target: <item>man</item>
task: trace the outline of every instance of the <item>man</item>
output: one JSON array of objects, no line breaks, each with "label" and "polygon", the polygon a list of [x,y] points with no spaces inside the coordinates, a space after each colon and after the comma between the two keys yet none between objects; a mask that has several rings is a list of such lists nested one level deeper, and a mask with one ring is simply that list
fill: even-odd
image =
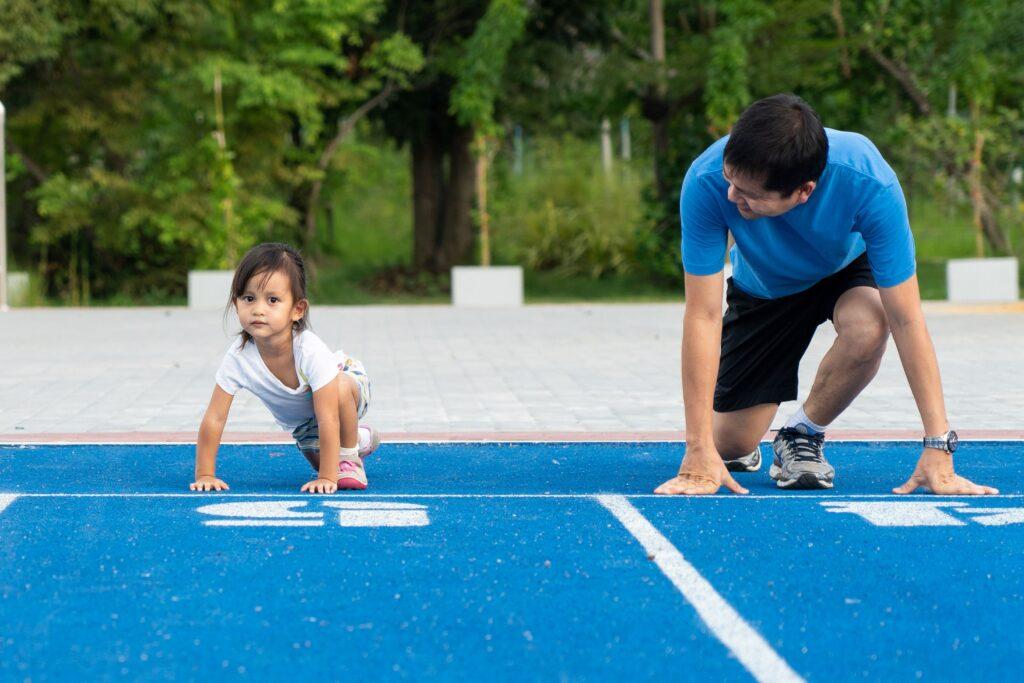
[{"label": "man", "polygon": [[[659,494],[713,494],[723,485],[735,493],[748,493],[728,472],[760,469],[759,441],[770,426],[781,402],[797,399],[797,367],[818,325],[830,319],[839,335],[819,367],[808,398],[777,434],[770,474],[780,488],[832,488],[834,473],[823,452],[825,430],[876,375],[891,331],[923,423],[924,448],[912,476],[893,492],[907,495],[921,486],[937,494],[994,494],[996,489],[975,484],[954,473],[953,456],[958,441],[947,421],[937,361],[921,309],[912,238],[903,192],[894,173],[868,138],[854,133],[826,129],[810,106],[795,95],[776,95],[751,104],[728,136],[711,145],[690,167],[681,190],[682,253],[687,294],[682,351],[682,374],[687,436],[686,452],[678,475],[655,489]],[[728,312],[722,317],[723,264],[729,232],[736,242],[730,254],[734,270],[727,289]]]}]

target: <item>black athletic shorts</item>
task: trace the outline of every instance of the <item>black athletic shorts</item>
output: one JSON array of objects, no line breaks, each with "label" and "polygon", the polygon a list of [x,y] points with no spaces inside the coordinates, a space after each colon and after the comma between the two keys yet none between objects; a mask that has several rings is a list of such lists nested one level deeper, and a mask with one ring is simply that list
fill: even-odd
[{"label": "black athletic shorts", "polygon": [[796,399],[798,392],[798,366],[818,326],[826,320],[831,320],[837,300],[848,290],[858,286],[877,287],[864,253],[843,269],[801,292],[776,299],[765,299],[754,297],[740,290],[729,277],[727,289],[727,310],[723,319],[721,358],[714,398],[714,411],[730,412],[765,403],[779,403]]}]

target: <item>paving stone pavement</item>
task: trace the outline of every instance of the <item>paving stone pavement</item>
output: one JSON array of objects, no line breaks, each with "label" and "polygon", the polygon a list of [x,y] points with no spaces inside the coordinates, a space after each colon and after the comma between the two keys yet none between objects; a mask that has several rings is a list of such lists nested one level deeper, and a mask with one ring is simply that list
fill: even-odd
[{"label": "paving stone pavement", "polygon": [[[435,432],[651,432],[683,429],[679,365],[682,304],[617,304],[613,305],[541,305],[502,310],[466,310],[444,306],[312,307],[313,329],[329,344],[363,360],[374,383],[374,401],[366,420],[389,434]],[[213,387],[213,376],[237,323],[225,322],[219,312],[172,308],[62,309],[16,309],[0,315],[0,435],[121,432],[196,432]],[[1021,429],[1024,421],[1024,316],[1019,307],[966,309],[931,302],[924,307],[939,357],[951,423],[961,429]],[[919,418],[892,342],[877,378],[833,426],[838,429],[919,429]],[[243,391],[234,401],[227,431],[279,432],[259,400]],[[830,324],[822,325],[801,367],[801,399],[807,395],[817,365],[835,336]],[[778,424],[796,408],[786,403],[775,420]]]}]

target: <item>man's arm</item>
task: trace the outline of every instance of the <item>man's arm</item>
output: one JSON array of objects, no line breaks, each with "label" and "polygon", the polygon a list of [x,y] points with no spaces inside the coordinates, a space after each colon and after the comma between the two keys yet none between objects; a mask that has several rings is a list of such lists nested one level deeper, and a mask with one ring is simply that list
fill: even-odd
[{"label": "man's arm", "polygon": [[687,436],[687,450],[714,450],[712,423],[714,390],[719,366],[722,326],[722,305],[723,273],[708,276],[697,276],[686,274],[686,301],[681,352],[682,382]]},{"label": "man's arm", "polygon": [[[936,354],[923,315],[916,274],[897,286],[878,289],[886,312],[894,341],[922,420],[925,436],[938,436],[949,430]],[[996,489],[975,484],[954,473],[953,456],[940,450],[925,448],[914,472],[908,481],[893,491],[897,493],[909,493],[923,486],[938,494],[986,494],[997,493]]]},{"label": "man's arm", "polygon": [[723,483],[735,493],[747,493],[727,471],[715,446],[713,436],[713,396],[719,366],[722,324],[722,306],[723,272],[702,277],[686,273],[686,302],[681,353],[683,394],[687,439],[685,456],[678,475],[657,488],[655,493],[674,494],[714,494]]}]

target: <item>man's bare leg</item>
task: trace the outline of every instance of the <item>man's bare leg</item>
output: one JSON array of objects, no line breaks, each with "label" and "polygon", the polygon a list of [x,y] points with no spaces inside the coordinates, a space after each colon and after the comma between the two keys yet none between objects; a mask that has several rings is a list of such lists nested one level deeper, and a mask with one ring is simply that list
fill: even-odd
[{"label": "man's bare leg", "polygon": [[713,413],[713,425],[715,446],[723,460],[730,460],[750,454],[759,444],[763,436],[768,430],[780,405],[773,403],[766,403],[735,411]]},{"label": "man's bare leg", "polygon": [[819,425],[829,425],[844,411],[876,375],[885,351],[889,330],[886,316],[877,290],[870,287],[855,287],[844,293],[839,299],[834,310],[833,321],[838,337],[821,362],[804,408],[807,417]]}]

